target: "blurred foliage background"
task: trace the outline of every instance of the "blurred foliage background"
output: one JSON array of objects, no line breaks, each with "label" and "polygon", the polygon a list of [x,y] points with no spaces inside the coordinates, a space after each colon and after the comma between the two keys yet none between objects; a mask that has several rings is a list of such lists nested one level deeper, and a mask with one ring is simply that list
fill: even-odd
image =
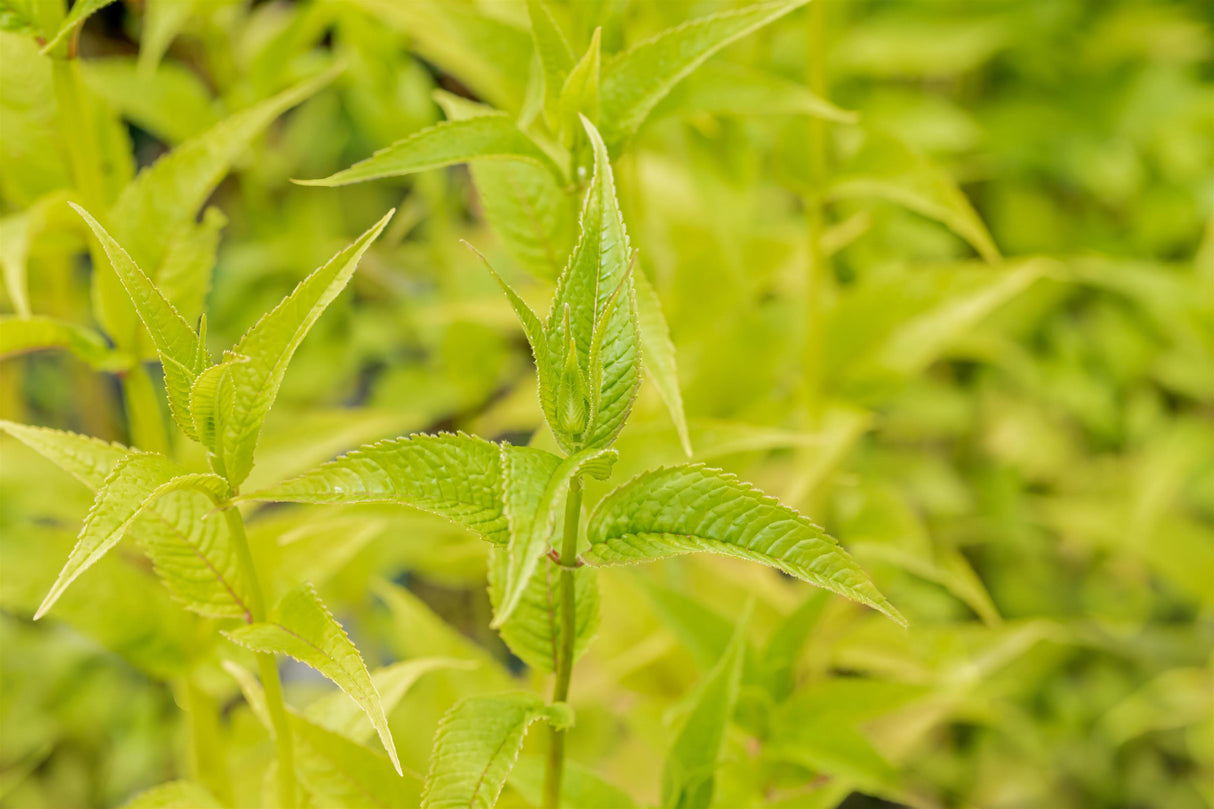
[{"label": "blurred foliage background", "polygon": [[[614,156],[624,219],[671,328],[694,457],[742,474],[813,517],[846,545],[911,622],[910,631],[745,562],[697,558],[603,572],[600,634],[574,675],[572,759],[644,802],[657,801],[661,756],[680,703],[722,649],[741,602],[755,596],[754,659],[717,786],[719,807],[1197,807],[1214,805],[1214,21],[1204,0],[829,0],[797,10],[725,49],[677,87]],[[59,324],[41,344],[0,333],[0,416],[135,443],[121,386],[159,366],[113,356],[94,310],[85,232],[63,202],[77,193],[111,202],[139,169],[230,115],[338,63],[338,77],[276,120],[241,154],[182,248],[182,273],[214,277],[181,293],[217,345],[228,345],[297,281],[393,205],[398,217],[300,350],[264,433],[252,484],[276,481],[366,441],[418,430],[456,429],[545,446],[530,355],[504,298],[459,238],[480,246],[529,299],[543,299],[553,274],[500,222],[466,166],[334,189],[297,186],[290,179],[323,177],[445,117],[438,101],[461,95],[525,117],[536,81],[526,4],[509,0],[125,1],[103,7],[78,33],[76,102],[65,109],[61,79],[25,26],[21,1],[0,7],[0,244],[6,324],[32,317]],[[217,766],[230,774],[234,796],[254,795],[271,747],[218,661],[224,656],[197,619],[172,602],[134,547],[98,564],[45,622],[30,622],[88,510],[88,491],[7,437],[0,446],[0,801],[12,807],[117,806],[146,786]],[[250,517],[251,541],[285,579],[314,581],[373,665],[437,654],[482,660],[481,668],[427,673],[392,714],[403,761],[423,772],[436,720],[457,698],[535,676],[488,630],[484,543],[442,522],[393,508],[266,508]],[[579,0],[551,5],[579,55],[598,26],[606,55],[675,24],[744,4],[718,0]],[[620,442],[616,479],[684,456],[658,390],[647,384]],[[532,806],[537,780],[529,749],[502,804]],[[327,687],[301,667],[286,670],[289,699],[301,704]],[[84,142],[102,168],[86,190],[74,165]],[[199,733],[225,740],[221,764],[197,761]]]}]

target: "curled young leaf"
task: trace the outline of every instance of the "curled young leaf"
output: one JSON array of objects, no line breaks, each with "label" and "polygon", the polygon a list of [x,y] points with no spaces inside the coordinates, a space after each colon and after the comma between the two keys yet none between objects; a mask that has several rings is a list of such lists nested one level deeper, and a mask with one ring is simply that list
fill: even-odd
[{"label": "curled young leaf", "polygon": [[[254,451],[264,420],[275,400],[290,361],[299,345],[325,309],[344,289],[366,251],[390,220],[393,210],[325,264],[307,277],[281,302],[253,326],[235,345],[232,354],[240,357],[226,360],[227,372],[209,371],[219,377],[210,381],[204,390],[195,389],[190,395],[190,407],[196,415],[200,412],[222,417],[214,419],[214,434],[208,448],[221,462],[218,466],[235,488],[247,477],[252,468]],[[203,400],[206,394],[222,397],[218,406]]]},{"label": "curled young leaf", "polygon": [[[560,278],[547,323],[548,363],[539,367],[541,405],[561,447],[570,453],[584,447],[608,447],[625,424],[640,382],[640,347],[628,239],[617,202],[611,168],[605,146],[592,123],[583,118],[583,125],[594,148],[595,169],[582,210],[581,235]],[[572,429],[579,425],[576,393],[583,387],[588,397],[589,418],[583,430]]]}]

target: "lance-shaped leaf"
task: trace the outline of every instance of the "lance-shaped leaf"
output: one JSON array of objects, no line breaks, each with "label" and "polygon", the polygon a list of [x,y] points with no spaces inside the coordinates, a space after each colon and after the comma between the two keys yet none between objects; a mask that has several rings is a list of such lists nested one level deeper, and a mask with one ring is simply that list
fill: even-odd
[{"label": "lance-shaped leaf", "polygon": [[558,104],[559,130],[566,147],[574,143],[579,114],[585,114],[593,123],[600,119],[599,87],[601,78],[601,29],[596,29],[585,52],[570,72],[561,89]]},{"label": "lance-shaped leaf", "polygon": [[538,720],[544,720],[561,729],[572,724],[572,712],[564,703],[547,706],[542,698],[530,692],[468,698],[455,705],[443,718],[436,733],[422,803],[424,809],[492,809],[518,756],[528,726]]},{"label": "lance-shaped leaf", "polygon": [[726,11],[693,20],[667,30],[621,54],[605,66],[601,90],[603,137],[612,147],[635,133],[657,103],[683,79],[717,51],[734,41],[762,27],[804,4],[807,0],[779,0],[775,2],[758,3],[736,10]]},{"label": "lance-shaped leaf", "polygon": [[639,271],[633,273],[640,340],[645,361],[645,369],[649,377],[654,383],[672,419],[684,453],[690,457],[693,453],[679,382],[675,350],[659,297],[644,273]]},{"label": "lance-shaped leaf", "polygon": [[[416,682],[427,673],[447,669],[473,669],[477,665],[473,661],[442,657],[430,657],[403,661],[382,668],[372,672],[372,680],[379,694],[386,716],[390,714]],[[371,737],[375,731],[366,714],[341,692],[322,697],[308,706],[304,713],[307,719],[356,742],[362,743]]]},{"label": "lance-shaped leaf", "polygon": [[86,222],[102,246],[115,272],[125,288],[140,318],[151,336],[164,369],[166,391],[175,421],[187,436],[198,439],[189,407],[190,391],[198,375],[209,362],[205,350],[201,349],[199,336],[127,253],[95,218],[75,203],[69,204]]},{"label": "lance-shaped leaf", "polygon": [[532,351],[537,364],[548,362],[547,353],[547,343],[543,324],[536,313],[496,271],[481,252],[467,242],[462,243],[478,256],[486,268],[505,294],[519,320]]},{"label": "lance-shaped leaf", "polygon": [[358,650],[309,585],[289,593],[276,605],[267,621],[253,624],[225,633],[232,640],[256,652],[286,654],[310,666],[326,676],[354,699],[366,714],[375,728],[397,772],[402,773],[401,767],[379,694]]},{"label": "lance-shaped leaf", "polygon": [[194,782],[181,780],[170,782],[153,787],[139,794],[123,805],[121,809],[221,809],[222,805],[206,788]]},{"label": "lance-shaped leaf", "polygon": [[531,38],[524,28],[505,21],[473,4],[440,0],[413,0],[403,3],[393,0],[351,0],[352,4],[362,8],[379,24],[386,23],[395,27],[407,36],[415,52],[448,75],[456,76],[479,97],[502,109],[516,111],[522,99],[532,52]]},{"label": "lance-shaped leaf", "polygon": [[93,490],[101,488],[113,469],[133,451],[124,446],[76,433],[0,420],[0,428],[48,459]]},{"label": "lance-shaped leaf", "polygon": [[182,474],[177,466],[163,456],[135,451],[128,454],[116,464],[98,491],[83,528],[65,566],[35,615],[35,620],[45,615],[72,582],[101,558],[120,541],[134,522],[164,494],[188,488],[196,488],[211,494],[217,501],[228,495],[226,483],[216,476],[205,474]]},{"label": "lance-shaped leaf", "polygon": [[193,489],[182,489],[164,494],[130,529],[130,534],[137,538],[152,562],[156,573],[175,600],[191,611],[207,617],[251,619],[250,586],[224,519],[215,510],[215,502],[210,496]]},{"label": "lance-shaped leaf", "polygon": [[732,475],[696,463],[645,472],[602,499],[591,516],[587,531],[591,547],[582,557],[587,563],[601,566],[642,562],[705,551],[771,565],[794,577],[872,607],[904,626],[906,621],[873,584],[837,541],[802,515]]},{"label": "lance-shaped leaf", "polygon": [[[263,422],[273,403],[295,350],[324,310],[345,287],[366,250],[387,224],[394,211],[390,212],[358,239],[306,278],[277,306],[250,329],[235,346],[232,353],[239,356],[224,361],[229,368],[225,380],[213,392],[219,399],[222,418],[215,431],[214,441],[209,448],[220,461],[219,467],[235,487],[245,479],[252,467],[254,450]],[[207,410],[205,402],[193,401],[191,407]],[[224,385],[230,386],[230,394],[225,392]]]},{"label": "lance-shaped leaf", "polygon": [[491,626],[498,630],[510,618],[532,581],[537,566],[550,547],[558,516],[574,478],[587,472],[605,480],[619,454],[613,449],[592,449],[582,450],[562,460],[540,450],[503,446],[502,461],[506,512],[510,527],[510,542],[507,550],[509,561]]},{"label": "lance-shaped leaf", "polygon": [[46,54],[53,48],[66,36],[93,14],[113,2],[115,0],[80,0],[74,4],[58,29],[42,48],[42,53]]},{"label": "lance-shaped leaf", "polygon": [[[248,586],[223,520],[212,514],[214,502],[205,485],[218,482],[207,477],[202,491],[186,487],[162,493],[133,523],[128,532],[138,539],[152,561],[158,575],[175,599],[194,612],[213,617],[247,617],[249,604]],[[125,447],[73,433],[0,421],[0,427],[68,472],[94,491],[101,489],[116,466],[133,453]]]},{"label": "lance-shaped leaf", "polygon": [[296,478],[250,495],[249,499],[324,504],[359,503],[394,503],[433,513],[467,527],[491,542],[505,544],[508,540],[507,521],[503,512],[500,449],[495,443],[462,434],[420,435],[383,441],[363,447]]},{"label": "lance-shaped leaf", "polygon": [[714,788],[714,777],[725,731],[733,715],[738,696],[745,654],[750,608],[748,604],[721,659],[698,687],[692,697],[690,710],[683,720],[668,751],[662,774],[662,806],[666,809],[707,809],[711,802]]},{"label": "lance-shaped leaf", "polygon": [[[545,559],[536,567],[513,613],[498,630],[501,637],[513,653],[533,669],[550,673],[555,671],[558,654],[563,645],[564,626],[560,616],[560,569]],[[599,593],[596,569],[582,566],[574,571],[575,619],[574,660],[578,659],[589,646],[599,626]],[[496,614],[499,609],[500,595],[511,559],[505,546],[491,547],[488,565],[488,581],[491,604]]]},{"label": "lance-shaped leaf", "polygon": [[[549,167],[518,160],[472,160],[469,166],[485,217],[515,260],[530,273],[540,278],[552,280],[557,277],[574,241],[575,217],[564,175],[554,175]],[[461,120],[496,114],[492,108],[437,90],[434,97],[451,120]]]},{"label": "lance-shaped leaf", "polygon": [[527,6],[535,49],[539,56],[544,78],[544,110],[550,125],[555,123],[554,117],[561,90],[574,63],[573,53],[565,34],[561,30],[545,0],[527,0]]},{"label": "lance-shaped leaf", "polygon": [[829,195],[840,199],[869,197],[887,200],[942,223],[967,242],[989,263],[1000,261],[1000,253],[985,225],[966,196],[948,173],[890,133],[865,128],[863,141],[854,154],[848,158],[831,179]]},{"label": "lance-shaped leaf", "polygon": [[559,180],[562,176],[560,170],[548,155],[505,114],[484,114],[462,120],[440,122],[378,151],[371,157],[324,179],[297,181],[305,185],[338,186],[387,177],[400,176],[477,160],[515,160],[530,163],[548,170]]},{"label": "lance-shaped leaf", "polygon": [[654,108],[651,118],[690,112],[707,112],[718,115],[746,116],[803,115],[840,123],[856,123],[859,117],[856,113],[840,108],[810,91],[803,83],[741,65],[709,63],[704,65],[681,83]]},{"label": "lance-shaped leaf", "polygon": [[[347,806],[392,808],[418,805],[421,779],[409,771],[403,779],[386,756],[317,723],[288,708],[288,714],[296,750],[296,771],[302,785],[312,798],[315,806]],[[274,733],[263,689],[252,673],[230,661],[224,661],[223,667],[237,682],[250,708],[267,731]]]},{"label": "lance-shaped leaf", "polygon": [[39,316],[27,317],[0,316],[0,359],[22,354],[51,349],[62,349],[95,368],[106,368],[117,359],[104,338],[92,329],[52,318]]},{"label": "lance-shaped leaf", "polygon": [[[595,171],[582,209],[581,236],[558,283],[547,325],[549,367],[540,367],[540,399],[547,419],[562,447],[569,453],[585,447],[607,447],[623,427],[639,386],[640,368],[639,331],[637,321],[628,240],[616,198],[612,173],[605,146],[592,124],[583,117],[583,124],[595,152]],[[570,389],[567,380],[574,378],[583,380],[593,403],[590,421],[581,434],[563,427],[561,391]],[[602,372],[592,376],[591,357]],[[577,367],[568,367],[575,356]]]},{"label": "lance-shaped leaf", "polygon": [[115,230],[118,239],[144,268],[160,267],[166,246],[182,224],[192,220],[236,159],[247,149],[250,142],[282,113],[316,93],[334,79],[336,71],[327,71],[319,76],[303,81],[268,99],[236,113],[176,148],[140,173],[120,194],[107,220]]}]

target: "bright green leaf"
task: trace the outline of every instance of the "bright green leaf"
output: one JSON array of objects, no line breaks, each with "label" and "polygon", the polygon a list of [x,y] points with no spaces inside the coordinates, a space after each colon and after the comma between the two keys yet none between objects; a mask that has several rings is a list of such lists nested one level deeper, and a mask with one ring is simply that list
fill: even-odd
[{"label": "bright green leaf", "polygon": [[[550,547],[557,520],[573,480],[587,472],[599,478],[606,478],[619,454],[615,450],[591,449],[582,450],[552,466],[550,457],[534,460],[541,450],[503,446],[502,458],[506,511],[510,526],[509,562],[505,579],[501,584],[500,597],[491,626],[498,629],[509,619],[533,579],[537,566]],[[517,494],[516,489],[524,489],[526,494]]]},{"label": "bright green leaf", "polygon": [[748,606],[737,623],[732,639],[718,663],[704,679],[690,699],[690,710],[683,720],[667,753],[662,774],[662,806],[668,809],[707,809],[712,800],[717,763],[726,728],[730,723],[737,701],[745,653],[750,607]]},{"label": "bright green leaf", "polygon": [[377,152],[373,156],[331,176],[320,180],[296,181],[301,184],[332,187],[387,177],[401,176],[451,165],[480,160],[514,160],[526,162],[544,168],[560,179],[561,171],[548,155],[504,114],[487,114],[461,120],[440,122]]},{"label": "bright green leaf", "polygon": [[[221,424],[217,425],[211,452],[221,460],[221,468],[235,487],[247,477],[252,467],[254,450],[264,420],[273,404],[295,350],[324,310],[345,287],[363,255],[391,218],[393,209],[349,246],[307,277],[281,302],[245,333],[232,350],[233,357],[223,362],[229,369],[222,381],[231,389],[228,395],[217,379],[215,394],[223,405]],[[198,391],[191,392],[191,408],[207,410],[207,405],[195,400]]]},{"label": "bright green leaf", "polygon": [[41,454],[93,490],[100,489],[115,467],[132,453],[130,449],[118,444],[76,433],[0,420],[0,428]]},{"label": "bright green leaf", "polygon": [[226,633],[230,639],[256,652],[286,654],[314,668],[335,683],[353,699],[366,714],[375,728],[397,772],[402,771],[380,697],[358,650],[312,589],[306,586],[289,592],[275,607],[266,622],[241,627]]},{"label": "bright green leaf", "polygon": [[692,20],[667,30],[619,55],[604,67],[601,94],[603,139],[613,147],[636,132],[657,103],[683,79],[717,51],[734,41],[753,32],[804,4],[807,0],[780,0],[757,3],[741,9],[725,11]]},{"label": "bright green leaf", "polygon": [[101,558],[124,537],[132,523],[161,497],[170,492],[194,487],[206,492],[218,500],[227,495],[226,483],[212,474],[180,474],[180,468],[162,456],[135,451],[127,455],[115,466],[99,489],[83,528],[65,566],[34,616],[35,620],[45,615],[72,582]]},{"label": "bright green leaf", "polygon": [[419,435],[389,440],[363,447],[299,477],[250,495],[249,499],[311,503],[395,503],[434,513],[467,527],[491,542],[504,544],[508,541],[507,522],[503,512],[501,468],[498,445],[464,434],[443,434],[438,436]]},{"label": "bright green leaf", "polygon": [[530,692],[469,698],[459,703],[443,717],[436,734],[422,801],[422,809],[492,809],[518,756],[528,726],[538,720],[545,720],[561,729],[572,724],[572,712],[565,704],[547,705],[541,697]]},{"label": "bright green leaf", "polygon": [[139,316],[151,336],[164,368],[166,390],[175,420],[188,437],[197,438],[190,414],[190,390],[209,359],[200,348],[199,337],[158,288],[144,273],[130,256],[88,212],[74,203],[69,203],[85,221],[101,244],[115,272],[125,288]]},{"label": "bright green leaf", "polygon": [[778,568],[789,575],[867,605],[905,626],[906,621],[872,584],[866,575],[832,537],[799,513],[727,473],[694,464],[646,472],[612,492],[598,504],[588,523],[589,550],[583,557],[587,563],[601,566],[636,563],[703,551],[754,561]]},{"label": "bright green leaf", "polygon": [[47,317],[18,317],[0,316],[0,359],[12,356],[48,349],[64,349],[94,368],[103,369],[116,364],[117,358],[103,337],[89,328]]},{"label": "bright green leaf", "polygon": [[644,273],[639,271],[633,273],[635,287],[637,318],[645,370],[653,381],[672,419],[684,452],[689,458],[693,453],[680,387],[674,347],[658,295]]},{"label": "bright green leaf", "polygon": [[[549,423],[564,450],[608,446],[625,424],[639,385],[640,351],[633,283],[629,273],[631,255],[627,236],[617,202],[611,168],[605,148],[592,124],[582,119],[595,151],[595,171],[582,211],[581,236],[559,280],[547,324],[549,367],[540,366],[540,399]],[[562,428],[559,406],[563,380],[573,375],[584,381],[592,402],[590,420],[581,436]],[[602,372],[598,378],[591,378],[590,360],[596,336],[603,350],[598,354]],[[576,367],[568,367],[571,354],[580,358]]]},{"label": "bright green leaf", "polygon": [[46,43],[42,49],[42,53],[47,53],[66,36],[91,15],[113,2],[115,0],[78,0],[71,8],[59,29]]},{"label": "bright green leaf", "polygon": [[123,805],[122,809],[221,809],[222,805],[205,787],[190,781],[174,781],[156,786],[141,793]]}]

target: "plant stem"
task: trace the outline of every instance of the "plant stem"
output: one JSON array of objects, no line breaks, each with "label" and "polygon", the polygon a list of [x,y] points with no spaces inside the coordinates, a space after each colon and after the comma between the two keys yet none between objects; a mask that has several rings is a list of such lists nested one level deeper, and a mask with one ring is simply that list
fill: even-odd
[{"label": "plant stem", "polygon": [[138,448],[167,455],[169,449],[167,433],[157,395],[148,372],[140,362],[135,361],[131,368],[121,376],[122,388],[124,396],[131,441]]},{"label": "plant stem", "polygon": [[[576,637],[576,609],[574,567],[577,562],[577,550],[582,494],[582,479],[576,475],[571,482],[566,505],[563,536],[560,558],[561,567],[559,585],[560,609],[560,646],[558,652],[552,703],[567,701],[570,687]],[[549,727],[549,746],[544,789],[544,809],[555,809],[559,807],[565,755],[565,731]]]},{"label": "plant stem", "polygon": [[[276,747],[279,805],[284,809],[294,809],[297,805],[293,741],[275,657],[269,653],[256,654],[259,676],[264,689]],[[267,615],[263,593],[244,528],[243,519],[237,507],[230,504],[222,510],[237,553],[238,561],[249,584],[248,622],[252,623],[264,621]]]},{"label": "plant stem", "polygon": [[[52,59],[52,80],[62,131],[71,134],[65,139],[68,160],[75,186],[85,207],[98,214],[108,206],[101,160],[97,147],[95,123],[88,93],[83,82],[73,46],[68,48],[67,57]],[[150,379],[136,357],[121,380],[132,443],[142,449],[166,454],[168,448],[167,431]],[[138,355],[139,326],[125,291],[95,239],[90,236],[88,243],[93,268],[96,299],[101,311],[103,324],[110,330],[117,328],[120,333],[109,334],[118,346]]]},{"label": "plant stem", "polygon": [[[821,393],[822,320],[825,310],[823,299],[826,288],[828,269],[823,243],[827,149],[826,121],[812,116],[809,120],[809,165],[812,188],[805,201],[809,259],[805,283],[806,326],[804,353],[805,404],[810,427],[817,427],[821,418]],[[825,62],[826,23],[825,14],[825,0],[815,0],[810,4],[808,22],[808,51],[807,82],[811,91],[825,100],[827,93]]]}]

